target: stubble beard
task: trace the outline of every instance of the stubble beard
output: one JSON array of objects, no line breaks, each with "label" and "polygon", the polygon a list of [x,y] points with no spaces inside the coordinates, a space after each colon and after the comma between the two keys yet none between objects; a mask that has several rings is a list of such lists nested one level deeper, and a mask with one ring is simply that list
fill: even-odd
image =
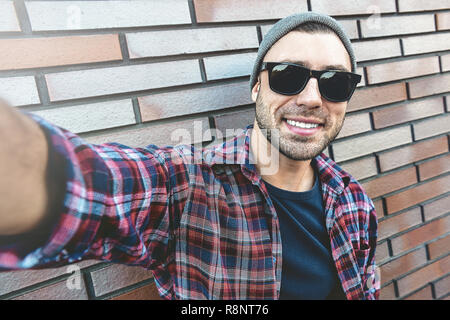
[{"label": "stubble beard", "polygon": [[[256,110],[255,114],[257,123],[263,134],[270,143],[282,154],[292,160],[303,161],[311,160],[322,152],[336,137],[342,128],[345,116],[338,120],[336,124],[320,107],[320,110],[303,108],[299,106],[286,105],[279,108],[273,115],[268,105],[264,103],[262,96],[258,93],[256,104]],[[320,137],[316,137],[317,134],[312,137],[302,136],[292,133],[285,133],[281,131],[282,121],[284,115],[320,119],[324,122],[324,126],[321,128]],[[275,135],[272,134],[272,130],[277,130]]]}]

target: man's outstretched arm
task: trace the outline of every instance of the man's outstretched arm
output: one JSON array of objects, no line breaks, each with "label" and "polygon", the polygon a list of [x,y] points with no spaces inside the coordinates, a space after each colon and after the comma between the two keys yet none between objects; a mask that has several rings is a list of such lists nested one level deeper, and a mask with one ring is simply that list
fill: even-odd
[{"label": "man's outstretched arm", "polygon": [[45,136],[39,125],[28,117],[8,106],[0,100],[0,236],[7,236],[26,233],[38,226],[46,214],[47,203],[46,170],[48,158],[48,148]]},{"label": "man's outstretched arm", "polygon": [[[151,270],[167,264],[172,260],[171,242],[174,238],[173,228],[182,210],[185,197],[171,197],[171,184],[185,190],[189,184],[183,154],[170,147],[160,148],[152,144],[144,148],[133,148],[115,143],[98,145],[90,144],[77,135],[56,126],[37,116],[22,114],[2,106],[2,114],[9,114],[0,121],[1,133],[10,136],[14,132],[14,140],[0,142],[2,176],[8,175],[8,181],[0,187],[1,192],[0,271],[14,269],[55,267],[83,259],[94,259],[143,266]],[[47,193],[50,199],[46,205]],[[14,182],[20,184],[13,187]],[[174,207],[181,209],[173,211]]]}]

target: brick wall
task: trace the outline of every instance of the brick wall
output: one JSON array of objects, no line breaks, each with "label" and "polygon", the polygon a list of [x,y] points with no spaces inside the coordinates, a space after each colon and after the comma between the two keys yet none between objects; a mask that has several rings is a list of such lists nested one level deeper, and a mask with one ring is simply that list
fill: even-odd
[{"label": "brick wall", "polygon": [[[208,145],[217,137],[207,129],[241,128],[253,121],[254,107],[250,99],[248,80],[259,42],[272,24],[278,19],[295,12],[310,10],[326,12],[340,21],[354,42],[358,63],[358,72],[363,75],[363,81],[349,104],[346,122],[337,140],[326,152],[361,181],[377,207],[379,222],[379,241],[376,258],[381,271],[381,299],[449,299],[450,285],[450,198],[449,117],[450,63],[450,1],[408,0],[284,0],[282,6],[276,0],[162,0],[132,1],[0,1],[0,94],[17,108],[35,113],[96,143],[114,141],[136,146],[149,144],[173,144],[169,134],[178,128],[194,129],[194,122],[199,120],[204,134],[195,141]],[[143,269],[90,261],[73,266],[47,270],[0,273],[0,299],[158,299],[151,273]]]}]

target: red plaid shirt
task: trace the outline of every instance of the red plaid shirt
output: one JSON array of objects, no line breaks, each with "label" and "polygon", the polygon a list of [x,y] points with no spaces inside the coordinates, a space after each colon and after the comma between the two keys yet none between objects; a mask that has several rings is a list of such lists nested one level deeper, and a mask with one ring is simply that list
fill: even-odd
[{"label": "red plaid shirt", "polygon": [[[65,159],[65,194],[52,233],[43,246],[28,253],[16,243],[0,249],[0,268],[9,269],[50,267],[85,259],[97,259],[130,265],[137,265],[152,270],[160,295],[168,299],[277,299],[279,295],[282,267],[282,246],[277,214],[263,181],[249,158],[249,145],[252,127],[248,127],[242,134],[220,145],[203,149],[191,146],[159,147],[151,144],[145,148],[132,148],[118,144],[91,145],[72,133],[56,127],[33,115],[48,134],[53,150]],[[325,208],[326,227],[330,237],[331,252],[344,291],[348,299],[377,299],[379,292],[379,280],[375,273],[375,251],[377,235],[377,221],[374,206],[359,184],[322,153],[311,162],[318,168]]]}]

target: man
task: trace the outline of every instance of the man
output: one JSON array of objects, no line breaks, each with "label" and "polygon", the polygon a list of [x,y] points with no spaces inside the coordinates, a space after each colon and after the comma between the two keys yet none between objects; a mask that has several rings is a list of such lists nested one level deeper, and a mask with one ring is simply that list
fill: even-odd
[{"label": "man", "polygon": [[[256,103],[256,120],[242,134],[223,144],[202,150],[191,146],[131,148],[117,144],[90,145],[75,135],[34,116],[34,121],[7,108],[3,126],[12,134],[15,142],[3,142],[0,161],[5,179],[0,188],[2,199],[0,214],[0,267],[5,269],[50,267],[83,259],[96,259],[141,266],[152,270],[160,295],[169,299],[377,299],[380,284],[375,274],[375,252],[377,232],[376,214],[372,203],[358,183],[321,152],[338,134],[342,126],[347,104],[361,76],[354,74],[356,63],[350,42],[338,23],[328,16],[308,12],[281,19],[268,33],[261,44],[250,81],[252,98]],[[45,165],[49,168],[45,188]]]}]

